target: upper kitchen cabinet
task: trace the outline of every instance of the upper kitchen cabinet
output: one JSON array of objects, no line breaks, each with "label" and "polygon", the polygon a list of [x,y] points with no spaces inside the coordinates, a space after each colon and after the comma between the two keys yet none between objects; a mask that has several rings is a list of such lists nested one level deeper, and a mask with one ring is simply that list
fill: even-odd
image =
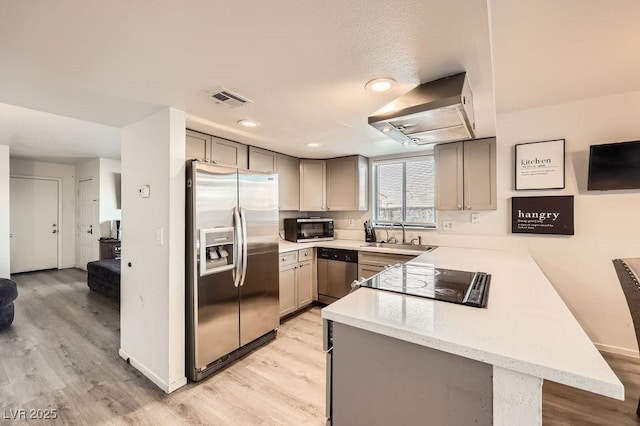
[{"label": "upper kitchen cabinet", "polygon": [[266,172],[276,172],[276,158],[277,154],[275,152],[266,150],[252,146],[249,146],[249,169],[253,171]]},{"label": "upper kitchen cabinet", "polygon": [[186,146],[185,159],[188,160],[195,159],[205,161],[209,159],[211,146],[211,136],[190,130],[186,130]]},{"label": "upper kitchen cabinet", "polygon": [[436,145],[434,151],[436,177],[435,188],[435,210],[497,210],[496,187],[496,138],[491,138],[476,140]]},{"label": "upper kitchen cabinet", "polygon": [[300,209],[299,200],[300,191],[299,160],[300,159],[281,154],[277,154],[276,159],[276,172],[278,173],[279,189],[279,210],[292,210],[296,211]]},{"label": "upper kitchen cabinet", "polygon": [[334,211],[364,211],[368,210],[368,159],[361,156],[350,156],[327,160],[327,188],[326,192],[327,200],[327,210]]},{"label": "upper kitchen cabinet", "polygon": [[240,143],[217,137],[212,136],[211,160],[219,164],[235,167],[242,169],[248,169],[248,146]]},{"label": "upper kitchen cabinet", "polygon": [[299,211],[326,211],[326,160],[300,160],[299,171],[300,169],[300,188]]}]

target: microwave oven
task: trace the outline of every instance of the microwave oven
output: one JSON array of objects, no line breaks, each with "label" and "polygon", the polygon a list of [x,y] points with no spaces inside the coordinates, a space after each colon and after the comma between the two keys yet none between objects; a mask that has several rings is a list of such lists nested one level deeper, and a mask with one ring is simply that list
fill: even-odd
[{"label": "microwave oven", "polygon": [[321,241],[334,240],[334,221],[330,218],[284,218],[285,238],[286,240],[294,242],[304,242]]}]

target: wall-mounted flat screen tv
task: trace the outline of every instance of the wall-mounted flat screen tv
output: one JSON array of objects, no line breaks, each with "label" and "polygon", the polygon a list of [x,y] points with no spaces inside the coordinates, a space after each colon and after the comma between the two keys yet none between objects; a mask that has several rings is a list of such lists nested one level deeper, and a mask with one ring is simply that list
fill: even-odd
[{"label": "wall-mounted flat screen tv", "polygon": [[640,141],[633,141],[631,142],[626,142],[596,145],[591,145],[590,150],[588,181],[588,190],[608,190],[631,189],[640,189]]}]

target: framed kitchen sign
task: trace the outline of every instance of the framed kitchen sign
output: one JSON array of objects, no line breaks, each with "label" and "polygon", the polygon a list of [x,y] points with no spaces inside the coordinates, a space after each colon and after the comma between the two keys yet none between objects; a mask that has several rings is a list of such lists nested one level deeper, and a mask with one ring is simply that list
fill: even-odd
[{"label": "framed kitchen sign", "polygon": [[545,234],[568,235],[574,235],[574,196],[541,196],[539,197],[512,197],[512,233]]},{"label": "framed kitchen sign", "polygon": [[521,190],[552,189],[563,189],[565,186],[565,139],[526,143],[515,145],[515,190]]}]

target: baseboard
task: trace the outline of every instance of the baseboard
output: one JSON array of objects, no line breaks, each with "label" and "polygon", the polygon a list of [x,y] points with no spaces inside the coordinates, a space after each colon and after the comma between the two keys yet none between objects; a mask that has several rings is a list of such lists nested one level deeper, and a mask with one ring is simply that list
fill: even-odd
[{"label": "baseboard", "polygon": [[128,355],[123,349],[119,349],[119,356],[139,371],[146,377],[150,380],[163,391],[168,394],[176,390],[185,385],[186,385],[187,381],[186,377],[183,377],[173,382],[168,384],[163,380],[156,375],[150,370],[144,366],[144,365]]},{"label": "baseboard", "polygon": [[635,358],[640,358],[640,353],[636,350],[609,345],[601,343],[593,343],[599,351],[616,354],[627,356]]}]

